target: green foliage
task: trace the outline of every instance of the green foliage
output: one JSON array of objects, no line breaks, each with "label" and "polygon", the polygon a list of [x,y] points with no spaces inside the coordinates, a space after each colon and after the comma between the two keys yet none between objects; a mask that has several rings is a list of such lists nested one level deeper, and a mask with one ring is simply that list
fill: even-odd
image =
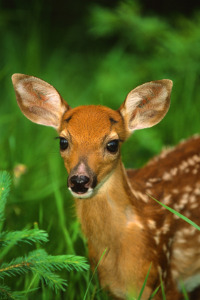
[{"label": "green foliage", "polygon": [[82,257],[70,256],[63,255],[57,256],[52,256],[48,255],[44,249],[39,249],[29,253],[27,256],[17,258],[8,263],[2,263],[0,270],[0,278],[4,279],[5,275],[10,277],[13,276],[21,275],[25,274],[30,271],[35,275],[36,275],[42,280],[51,288],[57,292],[61,290],[65,291],[67,284],[66,280],[64,280],[54,273],[55,271],[59,271],[63,269],[70,271],[74,270],[79,271],[88,270],[88,265]]},{"label": "green foliage", "polygon": [[5,231],[0,233],[0,246],[3,247],[12,244],[18,244],[18,242],[23,242],[31,244],[34,243],[47,242],[48,240],[48,235],[45,231],[36,229],[31,229],[29,230],[25,229],[22,231],[13,231],[7,232]]},{"label": "green foliage", "polygon": [[4,216],[5,206],[8,194],[9,194],[11,181],[9,174],[6,172],[1,172],[0,175],[0,198],[1,202],[0,209],[0,227],[1,229],[4,221]]},{"label": "green foliage", "polygon": [[[66,280],[62,279],[59,275],[55,274],[56,271],[60,271],[64,269],[68,271],[75,270],[79,272],[84,270],[88,270],[88,265],[85,259],[79,256],[65,255],[60,255],[54,256],[48,255],[44,249],[39,249],[32,251],[22,257],[13,258],[10,262],[5,262],[0,265],[0,295],[1,299],[17,299],[24,296],[24,293],[30,292],[30,288],[22,293],[12,292],[9,286],[5,285],[6,277],[11,277],[20,275],[24,275],[29,272],[32,272],[34,278],[38,278],[39,281],[43,281],[45,285],[54,290],[56,293],[61,290],[65,291],[67,284]],[[0,259],[6,259],[6,255],[10,249],[22,242],[32,245],[34,243],[43,243],[48,241],[48,236],[46,232],[38,229],[29,230],[25,229],[24,230],[12,232],[6,231],[0,232]],[[5,171],[0,173],[0,205],[1,217],[0,221],[3,225],[4,211],[6,202],[10,187],[11,180],[9,174]]]}]

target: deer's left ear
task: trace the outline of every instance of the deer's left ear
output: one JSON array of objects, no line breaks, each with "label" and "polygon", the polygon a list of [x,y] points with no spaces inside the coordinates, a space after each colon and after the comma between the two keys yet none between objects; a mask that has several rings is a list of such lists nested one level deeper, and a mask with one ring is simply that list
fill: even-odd
[{"label": "deer's left ear", "polygon": [[13,84],[15,91],[18,104],[23,114],[29,119],[33,122],[47,126],[51,126],[58,130],[61,123],[62,117],[65,112],[70,109],[69,105],[64,101],[58,92],[53,86],[46,82],[36,77],[22,74],[14,74],[12,77]]},{"label": "deer's left ear", "polygon": [[139,86],[130,92],[127,96],[124,102],[119,109],[125,121],[127,130],[128,130],[129,134],[133,131],[139,129],[151,127],[161,121],[167,112],[169,108],[170,104],[170,97],[172,86],[173,84],[171,80],[165,79],[161,80],[149,82]]}]

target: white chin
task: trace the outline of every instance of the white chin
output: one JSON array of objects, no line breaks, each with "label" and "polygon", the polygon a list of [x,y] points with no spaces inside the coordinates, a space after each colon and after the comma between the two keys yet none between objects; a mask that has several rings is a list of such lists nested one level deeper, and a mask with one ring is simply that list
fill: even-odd
[{"label": "white chin", "polygon": [[83,199],[90,198],[93,194],[93,189],[91,188],[89,188],[87,192],[83,194],[76,193],[71,190],[71,188],[68,188],[71,193],[73,196],[74,197],[79,199]]}]

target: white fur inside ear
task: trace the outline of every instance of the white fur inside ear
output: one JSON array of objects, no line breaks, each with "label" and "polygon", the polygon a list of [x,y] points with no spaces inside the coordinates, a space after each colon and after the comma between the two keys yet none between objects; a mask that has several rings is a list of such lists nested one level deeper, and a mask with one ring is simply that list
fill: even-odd
[{"label": "white fur inside ear", "polygon": [[14,74],[12,77],[14,87],[16,92],[16,96],[18,104],[25,116],[33,122],[58,129],[61,123],[62,117],[65,112],[69,107],[67,103],[63,100],[57,90],[53,86],[46,82],[38,78],[31,76],[20,74]]},{"label": "white fur inside ear", "polygon": [[[143,106],[148,106],[148,104],[150,104],[157,107],[161,111],[164,107],[166,103],[166,98],[168,94],[167,88],[166,87],[162,87],[162,88],[157,95],[155,95],[151,88],[148,88],[139,92],[137,92],[137,88],[129,93],[126,99],[125,106],[127,110],[131,111],[137,108],[143,108]],[[154,84],[154,89],[155,87],[155,85],[158,87],[158,88],[162,86],[160,84]],[[149,98],[150,96],[151,98],[151,100],[145,100]],[[144,103],[143,105],[142,101],[146,101],[145,105]]]},{"label": "white fur inside ear", "polygon": [[140,86],[133,90],[128,94],[123,106],[121,110],[122,115],[126,118],[128,129],[131,131],[150,127],[158,123],[164,116],[168,110],[169,106],[169,95],[170,95],[169,91],[165,85],[158,82],[150,82]]},{"label": "white fur inside ear", "polygon": [[20,82],[16,85],[16,89],[17,91],[21,96],[21,101],[23,102],[24,106],[28,107],[30,104],[40,106],[42,106],[48,102],[48,103],[51,107],[55,107],[57,104],[59,100],[60,103],[60,97],[56,90],[50,85],[46,84],[46,86],[44,87],[33,80],[34,85],[27,80],[23,80],[25,81]]},{"label": "white fur inside ear", "polygon": [[140,94],[135,92],[135,93],[128,95],[128,96],[126,100],[125,105],[126,110],[131,111],[135,110],[135,109],[140,105],[142,98]]}]

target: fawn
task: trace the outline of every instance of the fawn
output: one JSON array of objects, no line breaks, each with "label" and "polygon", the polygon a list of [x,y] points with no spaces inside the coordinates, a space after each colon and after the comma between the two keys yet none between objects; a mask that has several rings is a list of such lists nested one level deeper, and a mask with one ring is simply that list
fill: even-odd
[{"label": "fawn", "polygon": [[[130,295],[133,299],[137,299],[151,264],[150,273],[141,299],[146,300],[159,285],[162,280],[167,300],[175,300],[182,299],[180,280],[189,291],[200,285],[200,235],[198,230],[164,208],[153,200],[152,196],[181,213],[200,225],[200,136],[195,136],[173,148],[164,151],[139,170],[125,170],[120,157],[120,146],[131,134],[135,130],[150,127],[161,121],[169,109],[172,81],[167,79],[149,82],[139,86],[130,92],[119,109],[115,111],[107,107],[91,105],[72,108],[66,103],[54,87],[39,78],[21,74],[14,74],[12,78],[18,104],[24,115],[33,122],[55,128],[59,134],[61,155],[68,173],[68,187],[75,199],[76,209],[83,231],[88,240],[89,254],[92,267],[96,266],[106,248],[107,249],[98,266],[98,274],[101,286],[107,288],[116,299],[127,299]],[[161,288],[153,299],[162,299]]]}]

